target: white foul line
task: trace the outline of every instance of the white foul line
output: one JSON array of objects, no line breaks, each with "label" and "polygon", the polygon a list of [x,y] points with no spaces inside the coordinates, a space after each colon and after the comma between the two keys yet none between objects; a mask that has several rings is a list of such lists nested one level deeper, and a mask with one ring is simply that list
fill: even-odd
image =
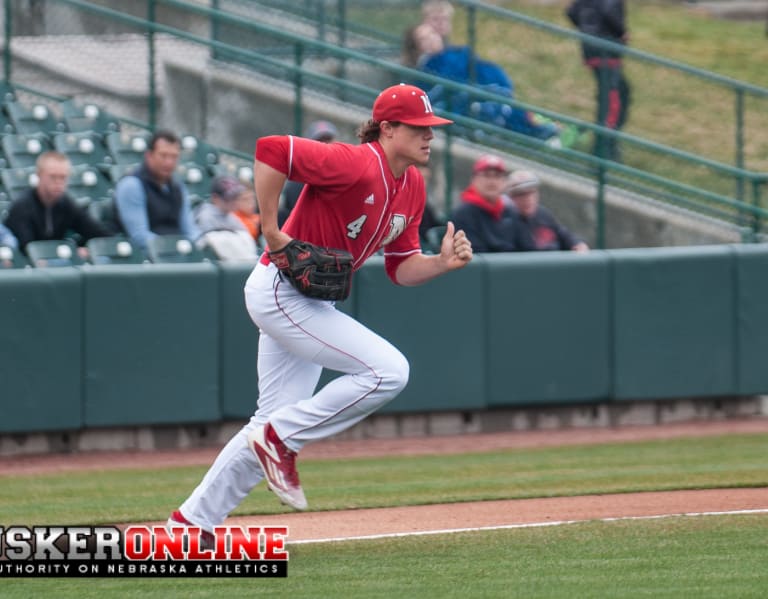
[{"label": "white foul line", "polygon": [[681,517],[732,515],[757,514],[768,513],[768,509],[751,509],[743,510],[696,512],[643,516],[612,517],[593,519],[553,521],[490,526],[421,531],[342,537],[333,537],[329,538],[288,541],[288,545],[325,543],[407,537],[485,531],[547,527],[589,522],[611,522],[637,520],[648,520]]}]

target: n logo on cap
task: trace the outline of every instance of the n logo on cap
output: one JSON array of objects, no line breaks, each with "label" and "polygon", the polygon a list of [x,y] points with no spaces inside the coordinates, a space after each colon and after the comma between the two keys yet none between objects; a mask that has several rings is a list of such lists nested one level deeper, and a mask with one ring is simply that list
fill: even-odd
[{"label": "n logo on cap", "polygon": [[434,112],[429,98],[426,94],[424,94],[420,96],[425,108],[425,113],[432,113]]}]

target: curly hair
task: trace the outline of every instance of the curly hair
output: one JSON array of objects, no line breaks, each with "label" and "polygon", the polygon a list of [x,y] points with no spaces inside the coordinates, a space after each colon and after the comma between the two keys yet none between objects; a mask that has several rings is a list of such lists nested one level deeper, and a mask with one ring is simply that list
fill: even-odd
[{"label": "curly hair", "polygon": [[368,143],[378,140],[381,131],[380,122],[370,118],[368,121],[361,124],[357,131],[357,136],[360,140],[361,143]]}]

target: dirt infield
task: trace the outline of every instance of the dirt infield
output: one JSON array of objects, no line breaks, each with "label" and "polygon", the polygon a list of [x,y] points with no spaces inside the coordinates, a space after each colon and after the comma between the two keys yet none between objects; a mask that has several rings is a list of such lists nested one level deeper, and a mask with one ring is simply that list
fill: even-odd
[{"label": "dirt infield", "polygon": [[[290,527],[291,541],[395,534],[484,527],[505,526],[612,518],[657,516],[673,514],[750,510],[768,510],[768,488],[636,493],[628,494],[480,502],[363,510],[297,513],[233,518],[232,523],[262,525],[285,524]],[[438,437],[379,439],[360,441],[328,441],[309,446],[302,452],[302,460],[389,455],[416,455],[479,452],[511,448],[598,444],[644,440],[719,435],[733,433],[768,433],[768,417],[750,419],[635,427],[534,431]],[[209,465],[218,449],[142,452],[105,452],[68,455],[26,456],[0,459],[0,476],[83,470],[147,467],[172,467],[182,465]]]}]

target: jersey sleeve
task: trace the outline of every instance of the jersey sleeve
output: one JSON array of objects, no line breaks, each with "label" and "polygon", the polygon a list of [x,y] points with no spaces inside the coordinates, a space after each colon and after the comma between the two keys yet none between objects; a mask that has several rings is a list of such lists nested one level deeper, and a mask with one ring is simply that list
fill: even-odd
[{"label": "jersey sleeve", "polygon": [[341,187],[347,186],[359,177],[359,171],[349,166],[357,162],[353,157],[353,146],[343,143],[326,143],[288,135],[290,136],[269,136],[258,139],[254,157],[286,175],[290,180],[326,188]]},{"label": "jersey sleeve", "polygon": [[421,254],[421,247],[419,229],[426,201],[426,193],[424,181],[416,169],[412,167],[411,174],[414,178],[413,186],[409,190],[410,196],[408,204],[408,214],[403,216],[407,223],[402,233],[384,247],[385,267],[386,273],[392,282],[399,285],[396,275],[398,266],[412,255]]}]

